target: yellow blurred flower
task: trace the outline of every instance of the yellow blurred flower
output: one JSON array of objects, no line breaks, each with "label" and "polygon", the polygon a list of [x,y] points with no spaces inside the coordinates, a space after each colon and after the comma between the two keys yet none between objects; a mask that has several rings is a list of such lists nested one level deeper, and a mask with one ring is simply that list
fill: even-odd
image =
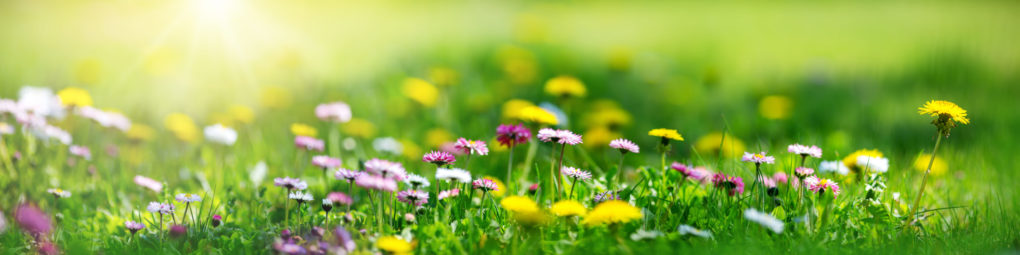
[{"label": "yellow blurred flower", "polygon": [[508,196],[502,199],[500,203],[503,208],[509,211],[517,213],[528,213],[535,212],[539,210],[537,203],[528,197],[522,196],[518,196],[514,195],[512,196]]},{"label": "yellow blurred flower", "polygon": [[422,155],[423,155],[422,150],[417,144],[409,140],[403,139],[398,141],[402,144],[403,153],[402,154],[409,159],[414,160],[420,160]]},{"label": "yellow blurred flower", "polygon": [[559,97],[584,97],[586,94],[586,86],[578,79],[571,76],[562,75],[553,78],[547,81],[544,88],[545,92],[551,95]]},{"label": "yellow blurred flower", "polygon": [[759,104],[759,111],[763,118],[776,120],[781,119],[787,119],[790,117],[790,113],[793,107],[793,101],[786,96],[778,95],[770,95],[762,98]]},{"label": "yellow blurred flower", "polygon": [[595,225],[621,223],[626,223],[635,220],[641,219],[643,216],[639,208],[633,206],[626,202],[618,200],[609,200],[599,204],[583,218],[582,223],[591,226]]},{"label": "yellow blurred flower", "polygon": [[57,94],[61,101],[64,106],[70,106],[77,107],[92,106],[93,102],[91,97],[89,93],[85,90],[80,88],[74,87],[68,87],[58,91]]},{"label": "yellow blurred flower", "polygon": [[741,140],[730,134],[724,134],[721,132],[716,131],[706,134],[697,140],[694,145],[697,152],[702,156],[713,156],[721,154],[724,157],[737,157],[746,151],[746,146]]},{"label": "yellow blurred flower", "polygon": [[502,105],[502,117],[508,119],[519,119],[520,113],[523,108],[535,106],[532,102],[526,100],[520,99],[510,99]]},{"label": "yellow blurred flower", "polygon": [[548,111],[540,107],[534,106],[529,106],[521,109],[518,114],[519,119],[526,122],[535,123],[542,125],[557,125],[559,122],[555,115]]},{"label": "yellow blurred flower", "polygon": [[618,133],[614,132],[603,126],[590,129],[585,132],[583,136],[584,146],[590,148],[598,148],[608,146],[608,143],[614,139],[620,138],[622,136]]},{"label": "yellow blurred flower", "polygon": [[504,152],[508,150],[508,146],[500,144],[498,140],[494,137],[487,143],[489,145],[489,149],[493,152]]},{"label": "yellow blurred flower", "polygon": [[576,201],[572,200],[566,200],[557,202],[551,206],[550,210],[554,215],[561,216],[583,216],[587,214],[587,209],[580,203]]},{"label": "yellow blurred flower", "polygon": [[507,45],[500,48],[497,53],[498,57],[500,60],[503,71],[511,83],[518,84],[527,84],[533,82],[537,75],[538,64],[536,62],[534,54],[527,50],[516,46],[511,46]]},{"label": "yellow blurred flower", "polygon": [[181,113],[172,113],[165,118],[164,123],[167,129],[171,131],[179,140],[187,142],[195,142],[200,138],[200,134],[198,128],[189,116]]},{"label": "yellow blurred flower", "polygon": [[84,59],[76,64],[73,71],[74,76],[76,81],[80,83],[87,84],[97,84],[101,80],[102,68],[102,63],[95,59]]},{"label": "yellow blurred flower", "polygon": [[375,136],[376,132],[376,128],[374,124],[364,119],[357,118],[353,118],[348,122],[343,124],[342,129],[345,134],[357,137],[364,138],[370,138]]},{"label": "yellow blurred flower", "polygon": [[444,67],[434,67],[429,70],[429,76],[430,80],[438,86],[449,86],[457,84],[459,80],[459,75],[456,70],[450,68]]},{"label": "yellow blurred flower", "polygon": [[381,250],[385,251],[391,254],[408,254],[412,251],[413,245],[408,241],[403,240],[395,236],[385,236],[379,238],[376,242],[376,246]]},{"label": "yellow blurred flower", "polygon": [[238,122],[246,124],[250,124],[254,121],[255,115],[254,111],[250,108],[246,106],[242,105],[232,105],[228,110],[233,119]]},{"label": "yellow blurred flower", "polygon": [[483,179],[487,179],[490,180],[497,185],[497,190],[491,191],[488,193],[490,194],[497,197],[501,197],[506,194],[507,190],[506,191],[507,188],[505,184],[497,178],[490,176],[484,176]]},{"label": "yellow blurred flower", "polygon": [[155,133],[154,129],[147,125],[139,123],[133,123],[129,129],[126,133],[126,135],[129,139],[139,141],[146,141],[151,140]]},{"label": "yellow blurred flower", "polygon": [[[933,161],[931,163],[931,174],[935,176],[941,176],[948,170],[948,166],[945,160],[941,157],[935,156]],[[931,154],[920,154],[915,160],[913,165],[915,169],[921,172],[926,171],[932,156]]]},{"label": "yellow blurred flower", "polygon": [[615,108],[605,108],[597,110],[593,110],[585,116],[584,121],[587,127],[602,126],[608,127],[615,130],[623,126],[630,124],[631,120],[631,115],[625,110],[613,107]]},{"label": "yellow blurred flower", "polygon": [[681,141],[684,141],[684,138],[676,131],[678,130],[672,129],[659,128],[657,129],[649,130],[648,135],[653,136],[660,137],[664,139],[669,139]]},{"label": "yellow blurred flower", "polygon": [[426,146],[430,148],[439,148],[444,144],[448,142],[453,142],[455,139],[453,134],[446,130],[441,128],[434,128],[426,131],[425,142]]},{"label": "yellow blurred flower", "polygon": [[548,216],[542,211],[538,210],[531,212],[526,212],[514,213],[513,216],[517,222],[523,225],[527,226],[544,225],[548,220]]},{"label": "yellow blurred flower", "polygon": [[292,94],[286,89],[282,87],[274,86],[262,87],[260,96],[259,101],[261,105],[268,108],[279,109],[285,108],[291,105],[292,100]]},{"label": "yellow blurred flower", "polygon": [[309,125],[308,125],[301,123],[293,123],[290,127],[290,129],[293,135],[298,136],[316,137],[318,133],[317,129]]},{"label": "yellow blurred flower", "polygon": [[877,157],[883,157],[882,153],[876,149],[872,149],[870,150],[866,149],[862,149],[854,152],[845,157],[842,161],[844,165],[845,165],[852,170],[856,172],[860,171],[858,164],[857,166],[858,157],[862,156]]},{"label": "yellow blurred flower", "polygon": [[430,83],[424,80],[417,78],[407,78],[403,80],[402,91],[405,96],[421,104],[426,107],[434,107],[438,99],[439,93],[438,89]]}]

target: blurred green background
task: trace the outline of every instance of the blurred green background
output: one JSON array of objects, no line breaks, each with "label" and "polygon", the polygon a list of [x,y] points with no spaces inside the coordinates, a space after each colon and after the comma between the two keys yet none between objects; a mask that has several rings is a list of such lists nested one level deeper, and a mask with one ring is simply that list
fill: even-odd
[{"label": "blurred green background", "polygon": [[[218,114],[236,103],[256,109],[258,123],[283,133],[292,122],[316,123],[311,109],[320,102],[343,100],[352,105],[355,117],[371,121],[379,129],[374,135],[409,139],[430,150],[426,129],[437,127],[464,137],[490,137],[500,120],[500,109],[505,101],[519,97],[536,103],[558,101],[541,91],[546,79],[563,74],[577,76],[589,89],[587,97],[564,104],[571,117],[569,127],[592,138],[582,120],[589,109],[611,101],[630,114],[631,119],[619,132],[650,150],[655,142],[644,135],[651,128],[672,127],[688,137],[687,148],[709,133],[726,130],[751,148],[776,149],[794,142],[823,145],[830,160],[860,148],[877,148],[894,157],[894,174],[916,176],[911,160],[930,146],[935,134],[927,116],[918,116],[916,108],[929,99],[951,100],[969,111],[973,124],[957,128],[940,154],[948,160],[951,174],[941,182],[969,179],[964,190],[1002,191],[1009,202],[1015,198],[1017,136],[1011,129],[1020,125],[1015,99],[1020,93],[1020,52],[1017,48],[1020,3],[1009,1],[761,1],[685,2],[659,1],[568,1],[551,3],[536,1],[289,1],[201,0],[179,1],[59,1],[13,0],[0,4],[0,97],[14,98],[22,84],[57,88],[76,86],[89,90],[100,108],[117,108],[137,122],[159,127],[167,114],[178,111],[191,115],[201,125],[211,124]],[[422,107],[405,96],[401,86],[407,77],[418,77],[438,84],[447,76],[438,107]],[[776,107],[771,95],[788,109],[770,119],[765,113]],[[693,149],[681,149],[674,158],[693,158]],[[419,124],[409,129],[401,123]]]}]

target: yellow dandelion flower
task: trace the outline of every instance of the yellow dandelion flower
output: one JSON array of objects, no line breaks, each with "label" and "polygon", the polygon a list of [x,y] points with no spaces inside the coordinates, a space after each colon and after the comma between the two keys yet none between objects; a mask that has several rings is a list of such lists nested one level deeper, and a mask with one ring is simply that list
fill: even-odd
[{"label": "yellow dandelion flower", "polygon": [[409,159],[414,160],[420,160],[423,153],[421,148],[417,144],[409,140],[403,139],[398,141],[402,144],[403,153],[402,154]]},{"label": "yellow dandelion flower", "polygon": [[591,226],[605,224],[626,223],[635,220],[641,219],[643,216],[640,209],[633,206],[626,202],[618,200],[609,200],[598,205],[583,218],[582,223]]},{"label": "yellow dandelion flower", "polygon": [[553,78],[547,81],[544,88],[545,92],[551,95],[559,97],[584,97],[586,94],[586,86],[578,79],[571,76],[562,75]]},{"label": "yellow dandelion flower", "polygon": [[95,59],[86,59],[77,63],[74,68],[73,73],[75,80],[80,83],[87,84],[97,84],[101,80],[102,68],[102,63]]},{"label": "yellow dandelion flower", "polygon": [[600,127],[593,128],[586,131],[583,136],[584,143],[582,144],[586,147],[591,148],[596,148],[608,146],[609,142],[614,139],[621,138],[620,134],[612,131],[608,128],[603,126],[598,126]]},{"label": "yellow dandelion flower", "polygon": [[255,115],[254,111],[250,108],[246,106],[242,105],[232,105],[228,111],[230,115],[234,121],[246,124],[250,124],[254,121]]},{"label": "yellow dandelion flower", "polygon": [[317,129],[309,125],[308,125],[301,123],[293,123],[290,127],[290,129],[293,135],[298,136],[316,137],[318,133]]},{"label": "yellow dandelion flower", "polygon": [[93,102],[91,97],[89,93],[85,90],[80,88],[74,87],[69,87],[58,91],[57,95],[60,99],[61,103],[65,106],[81,107],[86,106],[92,106]]},{"label": "yellow dandelion flower", "polygon": [[788,97],[780,95],[770,95],[762,98],[759,104],[759,111],[763,118],[777,120],[789,118],[793,107],[793,101]]},{"label": "yellow dandelion flower", "polygon": [[403,82],[402,91],[405,96],[417,102],[426,107],[434,107],[438,99],[439,93],[438,89],[430,83],[424,80],[417,78],[406,78]]},{"label": "yellow dandelion flower", "polygon": [[587,209],[580,203],[576,201],[572,200],[566,200],[557,202],[551,206],[550,210],[554,215],[561,216],[583,216],[587,214]]},{"label": "yellow dandelion flower", "polygon": [[148,141],[153,137],[155,132],[154,129],[147,125],[139,123],[133,123],[129,129],[126,133],[126,135],[129,139],[139,141]]},{"label": "yellow dandelion flower", "polygon": [[520,113],[523,108],[535,106],[532,102],[526,100],[518,99],[512,99],[505,102],[502,106],[502,117],[508,119],[519,119]]},{"label": "yellow dandelion flower", "polygon": [[167,129],[171,131],[179,140],[187,142],[195,142],[200,138],[200,134],[198,128],[189,116],[181,113],[172,113],[165,118],[164,123]]},{"label": "yellow dandelion flower", "polygon": [[484,176],[483,179],[487,179],[492,181],[492,182],[496,184],[497,188],[497,190],[491,191],[488,193],[490,194],[497,197],[501,197],[505,195],[507,191],[507,188],[505,184],[497,178],[490,176]]},{"label": "yellow dandelion flower", "polygon": [[[944,174],[948,170],[948,166],[945,160],[941,157],[935,156],[934,161],[931,161],[931,174],[936,176],[940,176]],[[931,154],[923,154],[918,156],[915,160],[913,165],[915,169],[921,172],[926,171],[932,156]]]},{"label": "yellow dandelion flower", "polygon": [[504,198],[500,201],[501,206],[505,209],[512,212],[519,213],[528,213],[535,212],[539,210],[537,203],[528,197],[522,196],[515,196],[508,196]]},{"label": "yellow dandelion flower", "polygon": [[746,150],[746,146],[741,140],[730,134],[724,134],[721,132],[716,131],[707,134],[699,138],[694,145],[697,152],[702,156],[711,156],[720,155],[724,157],[738,157]]},{"label": "yellow dandelion flower", "polygon": [[429,70],[429,79],[434,83],[439,86],[448,86],[457,84],[459,80],[459,75],[456,70],[450,68],[444,67],[434,67]]},{"label": "yellow dandelion flower", "polygon": [[649,131],[647,135],[659,137],[663,138],[663,140],[669,139],[681,141],[684,141],[684,138],[679,134],[677,130],[673,129],[658,128]]},{"label": "yellow dandelion flower", "polygon": [[445,129],[439,128],[434,128],[426,131],[425,142],[425,146],[432,148],[439,148],[444,144],[448,142],[453,142],[455,139],[453,134]]},{"label": "yellow dandelion flower", "polygon": [[605,126],[615,130],[623,126],[625,126],[631,123],[632,119],[631,115],[626,111],[622,109],[613,107],[613,108],[593,109],[591,113],[585,115],[584,123],[589,127],[601,126]]},{"label": "yellow dandelion flower", "polygon": [[849,168],[854,171],[859,171],[860,169],[858,165],[857,166],[858,157],[862,156],[877,157],[883,157],[882,153],[876,149],[872,149],[870,150],[866,149],[862,149],[854,152],[845,157],[842,161],[844,165],[845,165]]},{"label": "yellow dandelion flower", "polygon": [[385,236],[379,238],[376,242],[376,246],[381,250],[385,251],[392,254],[410,254],[413,248],[411,242],[403,240],[395,236]]},{"label": "yellow dandelion flower", "polygon": [[343,124],[342,129],[346,134],[357,137],[364,138],[369,138],[374,137],[376,133],[376,129],[375,125],[371,122],[367,120],[358,118],[352,118],[351,120]]},{"label": "yellow dandelion flower", "polygon": [[931,122],[938,128],[941,134],[948,136],[950,129],[956,126],[956,123],[969,124],[969,121],[966,110],[951,102],[942,100],[932,100],[925,103],[922,107],[918,108],[921,115],[929,115],[937,118]]},{"label": "yellow dandelion flower", "polygon": [[540,107],[534,106],[529,106],[521,109],[518,114],[519,119],[522,121],[541,124],[542,125],[556,125],[559,123],[556,116],[550,112]]},{"label": "yellow dandelion flower", "polygon": [[268,108],[279,109],[285,108],[291,105],[292,100],[292,94],[286,89],[282,87],[274,86],[270,86],[262,88],[259,100],[260,104]]},{"label": "yellow dandelion flower", "polygon": [[500,144],[498,140],[494,137],[487,143],[491,152],[504,152],[508,150],[508,146]]},{"label": "yellow dandelion flower", "polygon": [[522,212],[514,213],[513,216],[517,222],[523,225],[527,226],[544,225],[548,220],[547,215],[543,211],[537,210],[530,212]]}]

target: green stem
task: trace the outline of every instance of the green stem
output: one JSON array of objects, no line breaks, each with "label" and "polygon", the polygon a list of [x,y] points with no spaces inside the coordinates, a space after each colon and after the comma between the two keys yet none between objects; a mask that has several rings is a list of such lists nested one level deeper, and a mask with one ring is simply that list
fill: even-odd
[{"label": "green stem", "polygon": [[915,200],[913,207],[911,207],[911,211],[908,215],[907,219],[906,224],[910,225],[915,218],[915,214],[925,190],[926,186],[927,179],[930,172],[938,149],[943,136],[940,131],[937,137],[937,139],[932,152],[930,158],[928,165],[924,174],[922,178],[921,187],[919,192]]}]

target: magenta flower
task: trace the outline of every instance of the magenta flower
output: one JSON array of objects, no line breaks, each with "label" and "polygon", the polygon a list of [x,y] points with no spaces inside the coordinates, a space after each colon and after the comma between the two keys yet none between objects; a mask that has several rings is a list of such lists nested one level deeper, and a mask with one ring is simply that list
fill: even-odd
[{"label": "magenta flower", "polygon": [[450,197],[455,197],[459,195],[460,194],[460,190],[455,188],[455,189],[448,190],[442,191],[438,194],[437,199],[439,200],[443,200]]},{"label": "magenta flower", "polygon": [[797,144],[793,144],[788,146],[788,152],[803,156],[804,157],[809,156],[817,158],[821,158],[822,154],[822,150],[818,147],[814,145],[810,146],[803,145]]},{"label": "magenta flower", "polygon": [[708,182],[714,174],[714,173],[703,166],[699,166],[693,168],[689,170],[689,173],[688,178],[701,182]]},{"label": "magenta flower", "polygon": [[537,136],[541,141],[546,142],[550,142],[562,144],[574,145],[579,144],[583,142],[581,134],[580,136],[568,130],[555,130],[548,128],[544,128],[539,131]]},{"label": "magenta flower", "polygon": [[669,167],[675,171],[676,171],[682,175],[682,176],[687,177],[690,175],[693,170],[690,166],[676,162],[673,162]]},{"label": "magenta flower", "polygon": [[339,225],[334,231],[334,235],[337,239],[337,242],[341,248],[348,252],[352,251],[356,248],[356,244],[351,235],[346,229]]},{"label": "magenta flower", "polygon": [[355,179],[355,184],[363,188],[382,191],[388,191],[392,192],[397,189],[397,185],[396,180],[376,175],[362,174]]},{"label": "magenta flower", "polygon": [[721,188],[727,190],[729,196],[733,196],[737,194],[742,194],[744,191],[744,184],[741,177],[731,176],[727,176],[721,173],[716,173],[712,178],[712,182],[716,188]]},{"label": "magenta flower", "polygon": [[300,149],[312,151],[312,150],[317,151],[324,151],[324,141],[316,138],[304,136],[296,136],[294,142],[296,147]]},{"label": "magenta flower", "polygon": [[340,159],[327,156],[323,155],[313,156],[311,161],[314,166],[325,169],[332,168],[337,168],[341,166],[342,162]]},{"label": "magenta flower", "polygon": [[52,231],[53,225],[50,216],[34,205],[23,203],[17,207],[14,213],[15,222],[17,222],[21,229],[35,236],[48,234]]},{"label": "magenta flower", "polygon": [[341,168],[336,171],[334,175],[337,180],[345,180],[350,183],[352,182],[359,176],[364,173],[359,171],[355,171]]},{"label": "magenta flower", "polygon": [[133,180],[136,184],[144,187],[154,191],[158,193],[161,192],[162,188],[163,188],[162,183],[153,179],[144,176],[136,175]]},{"label": "magenta flower", "polygon": [[782,172],[775,172],[772,178],[778,183],[781,183],[786,184],[788,181],[788,177],[786,173]]},{"label": "magenta flower", "polygon": [[307,188],[307,182],[301,180],[296,178],[285,177],[283,178],[274,178],[274,185],[279,187],[283,187],[289,190],[303,190]]},{"label": "magenta flower", "polygon": [[125,223],[125,227],[129,230],[131,234],[135,234],[138,231],[146,227],[143,223],[139,223],[134,221],[126,221]]},{"label": "magenta flower", "polygon": [[188,231],[186,226],[178,224],[174,224],[176,225],[171,226],[169,230],[171,236],[176,238],[178,237],[182,237],[186,235]]},{"label": "magenta flower", "polygon": [[422,161],[434,164],[438,167],[443,167],[444,165],[451,164],[456,161],[455,157],[451,154],[447,152],[437,151],[433,151],[423,155]]},{"label": "magenta flower", "polygon": [[212,220],[211,224],[213,227],[217,227],[222,224],[222,218],[219,214],[215,214],[212,218]]},{"label": "magenta flower", "polygon": [[480,189],[484,192],[493,191],[498,191],[498,187],[495,182],[491,180],[482,178],[483,179],[478,179],[472,182],[472,186],[476,189]]},{"label": "magenta flower", "polygon": [[78,156],[86,160],[90,160],[91,158],[91,153],[89,148],[84,146],[81,146],[73,145],[69,147],[69,152],[73,155]]},{"label": "magenta flower", "polygon": [[637,145],[631,141],[626,139],[621,138],[619,139],[612,140],[609,144],[610,147],[620,150],[622,154],[623,153],[631,152],[632,153],[639,153],[640,149],[638,145]]},{"label": "magenta flower", "polygon": [[327,195],[327,199],[335,203],[341,204],[348,205],[352,204],[352,199],[347,194],[340,192],[331,192]]},{"label": "magenta flower", "polygon": [[484,141],[470,140],[463,138],[459,138],[456,142],[454,146],[455,149],[463,153],[468,154],[486,155],[489,153],[489,149]]},{"label": "magenta flower", "polygon": [[798,177],[803,179],[805,177],[813,175],[815,171],[811,168],[801,167],[797,167],[794,172],[794,174]]},{"label": "magenta flower", "polygon": [[840,193],[840,188],[837,183],[832,181],[828,179],[820,179],[814,176],[809,176],[804,181],[805,186],[811,191],[822,195],[827,191],[831,192],[834,196],[838,196]]},{"label": "magenta flower", "polygon": [[366,162],[365,163],[365,170],[370,173],[384,177],[390,177],[394,178],[398,181],[402,181],[406,175],[406,171],[402,164],[376,158],[373,158]]},{"label": "magenta flower", "polygon": [[418,190],[405,190],[397,193],[397,199],[401,202],[407,203],[407,204],[415,206],[420,206],[428,202],[429,194],[426,192]]},{"label": "magenta flower", "polygon": [[561,174],[571,178],[578,179],[584,181],[589,180],[592,176],[590,172],[579,169],[572,167],[563,167],[561,170]]},{"label": "magenta flower", "polygon": [[521,124],[513,125],[501,124],[497,129],[497,139],[501,145],[511,147],[522,144],[527,143],[531,136],[530,130],[526,128]]},{"label": "magenta flower", "polygon": [[742,158],[742,161],[747,162],[751,162],[756,164],[759,165],[763,163],[769,164],[773,164],[775,159],[775,158],[771,156],[767,156],[765,152],[756,153],[754,154],[747,152],[746,151]]},{"label": "magenta flower", "polygon": [[352,113],[349,105],[343,102],[337,101],[338,102],[327,103],[318,105],[315,109],[315,113],[316,117],[323,121],[338,123],[344,123],[349,121],[352,117]]}]

